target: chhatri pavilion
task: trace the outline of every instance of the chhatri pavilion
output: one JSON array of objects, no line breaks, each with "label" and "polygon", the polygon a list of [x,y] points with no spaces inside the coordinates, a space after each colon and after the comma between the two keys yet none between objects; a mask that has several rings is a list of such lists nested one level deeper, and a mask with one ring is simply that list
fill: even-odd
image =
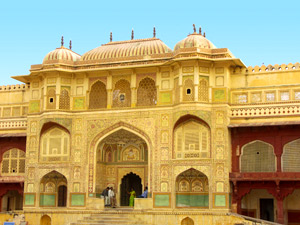
[{"label": "chhatri pavilion", "polygon": [[[111,36],[109,42],[80,55],[65,46],[62,38],[61,46],[46,54],[41,64],[31,66],[29,74],[12,77],[23,84],[0,86],[0,221],[10,220],[11,215],[8,211],[23,215],[30,225],[104,224],[96,221],[136,224],[172,224],[181,225],[204,224],[247,224],[275,222],[283,224],[300,224],[300,63],[247,67],[226,48],[218,48],[206,38],[205,33],[194,27],[194,32],[178,42],[172,50],[156,36],[155,28],[151,38],[135,40],[133,31],[131,41],[113,41]],[[101,193],[107,187],[113,187],[116,192],[117,209],[106,208]],[[139,196],[147,186],[149,191],[148,198],[136,198],[133,209],[129,207],[129,192],[132,187]]]}]

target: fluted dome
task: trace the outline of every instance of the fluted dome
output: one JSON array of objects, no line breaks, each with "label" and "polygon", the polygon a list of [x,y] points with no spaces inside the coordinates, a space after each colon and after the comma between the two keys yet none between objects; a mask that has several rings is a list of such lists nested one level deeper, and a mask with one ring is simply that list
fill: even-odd
[{"label": "fluted dome", "polygon": [[172,51],[169,47],[164,44],[160,39],[156,38],[150,38],[146,39],[141,39],[125,41],[111,42],[108,43],[89,51],[82,56],[81,61],[92,61],[96,60],[107,61],[113,60],[112,61],[125,59],[130,58],[130,59],[135,58],[139,59],[145,56],[154,56],[160,54],[172,53]]},{"label": "fluted dome", "polygon": [[192,34],[188,35],[188,37],[187,37],[176,44],[174,50],[175,51],[179,49],[190,48],[196,47],[197,48],[213,49],[216,48],[210,41],[200,34],[199,34],[195,32]]},{"label": "fluted dome", "polygon": [[61,48],[56,48],[56,49],[50,52],[44,57],[43,64],[49,64],[62,62],[63,63],[72,63],[76,61],[79,61],[81,57],[80,55],[67,48],[66,48],[63,46],[59,47]]}]

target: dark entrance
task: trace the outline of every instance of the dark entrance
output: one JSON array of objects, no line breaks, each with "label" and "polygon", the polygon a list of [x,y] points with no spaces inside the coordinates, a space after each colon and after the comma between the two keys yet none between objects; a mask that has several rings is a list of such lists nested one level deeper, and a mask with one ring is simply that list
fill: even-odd
[{"label": "dark entrance", "polygon": [[274,222],[274,200],[272,199],[260,199],[260,219],[261,219]]},{"label": "dark entrance", "polygon": [[58,206],[63,207],[67,206],[66,205],[67,197],[67,187],[65,185],[61,185],[60,187],[59,185],[58,192]]},{"label": "dark entrance", "polygon": [[135,190],[136,194],[136,196],[138,196],[142,194],[142,188],[141,179],[138,175],[134,174],[131,172],[122,178],[122,181],[120,189],[121,191],[121,196],[120,205],[123,206],[129,206],[129,199],[130,195],[127,193],[131,191],[131,187],[132,188]]}]

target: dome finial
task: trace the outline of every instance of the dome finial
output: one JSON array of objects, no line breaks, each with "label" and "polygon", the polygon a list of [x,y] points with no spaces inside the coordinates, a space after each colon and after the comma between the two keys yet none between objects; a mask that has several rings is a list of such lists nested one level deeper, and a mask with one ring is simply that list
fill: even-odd
[{"label": "dome finial", "polygon": [[72,49],[72,41],[70,39],[69,48],[71,51]]},{"label": "dome finial", "polygon": [[203,34],[204,37],[206,37],[205,31]]},{"label": "dome finial", "polygon": [[134,31],[132,27],[131,40],[135,39],[134,38]]},{"label": "dome finial", "polygon": [[199,34],[202,35],[202,30],[200,26],[199,29]]},{"label": "dome finial", "polygon": [[65,45],[64,44],[64,37],[62,35],[61,40],[61,46]]},{"label": "dome finial", "polygon": [[112,32],[110,32],[110,41],[111,43],[113,39],[112,35]]},{"label": "dome finial", "polygon": [[193,25],[194,33],[196,33],[196,28],[194,23]]},{"label": "dome finial", "polygon": [[153,32],[153,38],[157,37],[156,36],[156,29],[154,25]]}]

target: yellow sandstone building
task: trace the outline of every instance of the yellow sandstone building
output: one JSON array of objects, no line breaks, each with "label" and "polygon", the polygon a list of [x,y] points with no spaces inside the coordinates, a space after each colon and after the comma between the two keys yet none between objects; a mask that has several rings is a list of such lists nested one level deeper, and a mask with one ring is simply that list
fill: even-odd
[{"label": "yellow sandstone building", "polygon": [[[105,224],[98,221],[134,224],[254,224],[252,217],[282,223],[299,223],[300,203],[296,200],[300,195],[300,130],[299,126],[300,94],[300,64],[247,67],[226,48],[217,48],[202,34],[195,31],[176,44],[173,50],[156,37],[144,39],[124,41],[112,41],[85,53],[81,56],[63,45],[46,55],[41,64],[31,66],[29,75],[12,77],[25,84],[0,87],[0,156],[1,161],[0,192],[2,212],[13,210],[24,214],[30,225]],[[106,209],[100,195],[107,186],[116,189],[117,209]],[[150,191],[147,199],[135,199],[134,209],[128,207],[129,198],[128,191],[133,187],[139,196],[146,186]]]}]

